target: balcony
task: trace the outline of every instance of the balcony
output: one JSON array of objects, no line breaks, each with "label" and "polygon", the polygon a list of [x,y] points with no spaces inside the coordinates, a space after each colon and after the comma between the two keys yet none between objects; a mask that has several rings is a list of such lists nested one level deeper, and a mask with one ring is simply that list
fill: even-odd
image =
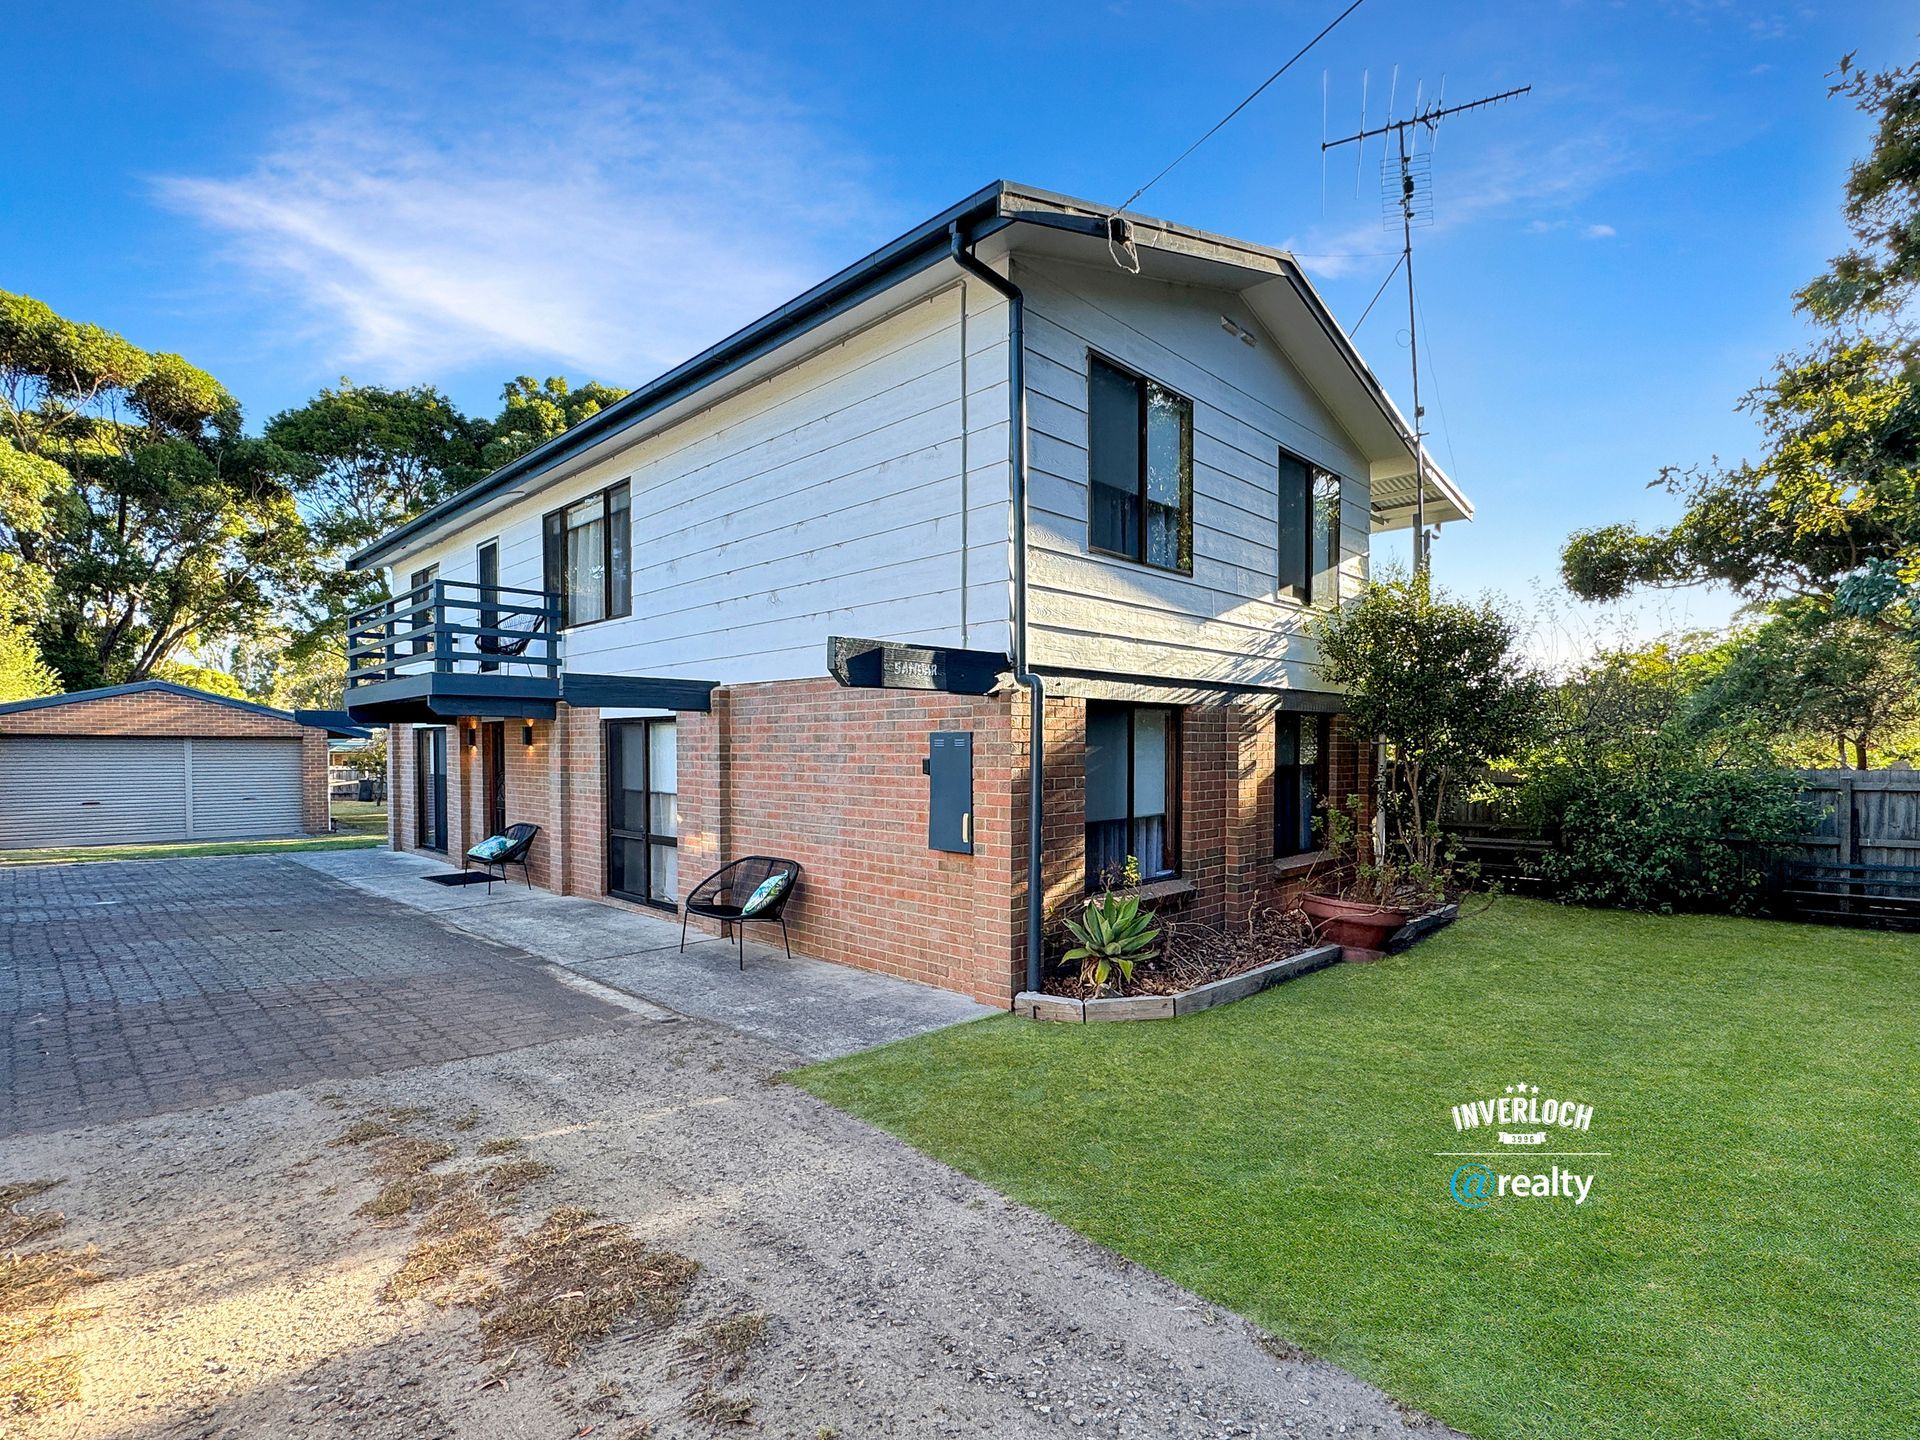
[{"label": "balcony", "polygon": [[551,718],[561,697],[560,597],[545,591],[437,579],[352,615],[348,624],[346,706],[355,720],[432,721],[481,714],[500,717]]},{"label": "balcony", "polygon": [[569,673],[562,662],[560,597],[553,592],[439,579],[353,614],[348,621],[346,710],[356,723],[439,723],[464,717],[552,719],[559,703],[596,707],[641,707],[706,712],[714,681]]}]

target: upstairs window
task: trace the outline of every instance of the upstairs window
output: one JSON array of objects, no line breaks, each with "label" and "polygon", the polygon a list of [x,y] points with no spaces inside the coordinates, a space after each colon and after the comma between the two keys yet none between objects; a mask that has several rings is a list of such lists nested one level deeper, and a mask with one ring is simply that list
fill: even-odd
[{"label": "upstairs window", "polygon": [[1162,879],[1177,872],[1175,800],[1178,794],[1178,727],[1173,709],[1089,701],[1087,706],[1086,785],[1086,885],[1090,890],[1122,874],[1129,856],[1136,858],[1142,880]]},{"label": "upstairs window", "polygon": [[622,482],[545,515],[543,525],[544,589],[559,596],[563,626],[582,625],[631,614],[630,540],[631,530],[629,485]]},{"label": "upstairs window", "polygon": [[1341,481],[1339,477],[1283,450],[1278,463],[1278,589],[1282,596],[1303,604],[1332,605],[1338,602]]},{"label": "upstairs window", "polygon": [[1089,374],[1089,548],[1179,573],[1192,573],[1192,408],[1190,400],[1093,355]]},{"label": "upstairs window", "polygon": [[1324,837],[1316,836],[1316,828],[1323,826],[1330,785],[1327,717],[1316,715],[1282,714],[1276,717],[1275,756],[1275,856],[1281,858],[1305,854],[1322,847]]}]

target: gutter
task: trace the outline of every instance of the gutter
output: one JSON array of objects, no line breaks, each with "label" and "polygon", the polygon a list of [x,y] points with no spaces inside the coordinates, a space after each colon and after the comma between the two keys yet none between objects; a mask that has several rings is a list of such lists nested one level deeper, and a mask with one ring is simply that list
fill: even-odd
[{"label": "gutter", "polygon": [[1004,297],[1009,304],[1009,456],[1013,535],[1013,597],[1012,656],[1015,683],[1027,689],[1030,698],[1026,934],[1026,990],[1038,992],[1041,987],[1044,904],[1042,853],[1045,754],[1045,683],[1028,666],[1027,583],[1027,461],[1028,439],[1026,394],[1024,382],[1024,296],[1020,288],[976,258],[956,219],[948,228],[950,254],[956,264]]}]

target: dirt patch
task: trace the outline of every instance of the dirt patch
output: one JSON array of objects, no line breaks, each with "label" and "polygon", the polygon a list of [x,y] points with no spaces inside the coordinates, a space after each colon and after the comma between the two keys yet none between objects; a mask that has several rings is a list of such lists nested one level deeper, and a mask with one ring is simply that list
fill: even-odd
[{"label": "dirt patch", "polygon": [[59,1180],[41,1179],[0,1185],[0,1296],[0,1417],[28,1417],[80,1399],[81,1356],[70,1349],[55,1349],[85,1316],[65,1303],[77,1291],[101,1281],[95,1248],[72,1249],[48,1245],[23,1248],[65,1229],[65,1214],[49,1209],[20,1212],[19,1204],[57,1187]]},{"label": "dirt patch", "polygon": [[481,1306],[485,1313],[481,1328],[488,1354],[496,1354],[515,1344],[528,1343],[555,1367],[571,1364],[589,1341],[611,1333],[617,1324],[636,1314],[650,1326],[665,1326],[675,1320],[699,1266],[695,1260],[641,1243],[623,1223],[599,1222],[590,1210],[569,1206],[554,1209],[502,1264],[499,1292]]},{"label": "dirt patch", "polygon": [[[794,1057],[703,1023],[638,1021],[615,1032],[104,1126],[15,1137],[6,1144],[9,1177],[66,1176],[49,1202],[27,1197],[21,1215],[57,1199],[69,1223],[31,1246],[98,1244],[101,1276],[57,1307],[70,1323],[26,1354],[78,1356],[79,1403],[59,1403],[72,1367],[39,1375],[50,1409],[0,1425],[23,1440],[493,1440],[497,1437],[704,1440],[723,1434],[887,1440],[986,1434],[1018,1440],[1078,1433],[1110,1440],[1210,1440],[1235,1430],[1319,1440],[1415,1433],[1381,1396],[1326,1364],[1263,1352],[1252,1328],[788,1086],[766,1083]],[[683,1286],[668,1271],[645,1285],[673,1303],[674,1319],[659,1324],[644,1297],[599,1327],[582,1326],[635,1269],[600,1262],[628,1251],[699,1265]],[[559,1220],[578,1248],[534,1262],[531,1241],[566,1203],[600,1212]],[[512,1198],[486,1193],[488,1174],[524,1160],[554,1169]],[[394,1139],[454,1145],[455,1154],[418,1170],[430,1150],[398,1148],[416,1174],[376,1175]],[[531,1308],[525,1336],[501,1332],[492,1354],[481,1326],[521,1301]],[[579,1329],[570,1365],[550,1366],[542,1342],[556,1329]],[[486,1136],[524,1136],[527,1148],[496,1160],[475,1153]],[[362,1209],[404,1183],[406,1208],[377,1218]],[[375,1124],[352,1143],[329,1145],[362,1119]]]}]

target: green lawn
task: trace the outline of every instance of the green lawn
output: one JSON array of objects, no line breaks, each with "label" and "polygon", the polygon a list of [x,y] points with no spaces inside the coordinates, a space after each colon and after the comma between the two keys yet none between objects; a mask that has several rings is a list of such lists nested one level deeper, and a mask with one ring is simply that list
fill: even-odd
[{"label": "green lawn", "polygon": [[[1072,1026],[989,1019],[796,1073],[795,1082],[1478,1437],[1723,1437],[1920,1435],[1920,938],[1710,918],[1656,918],[1508,900],[1395,959],[1322,971],[1240,1004],[1175,1022]],[[1509,1197],[1470,1211],[1450,1198],[1451,1151],[1497,1150],[1488,1131],[1455,1134],[1449,1107],[1524,1082],[1595,1106],[1591,1131],[1548,1148],[1613,1152],[1561,1164],[1596,1176],[1587,1202]],[[1537,1167],[1502,1155],[1488,1167],[1515,1174]]]},{"label": "green lawn", "polygon": [[385,837],[388,823],[386,802],[382,801],[361,801],[333,800],[331,807],[332,818],[338,831]]},{"label": "green lawn", "polygon": [[81,847],[0,851],[0,864],[31,864],[203,857],[302,851],[376,848],[385,844],[384,821],[378,834],[340,834],[310,838]]}]

